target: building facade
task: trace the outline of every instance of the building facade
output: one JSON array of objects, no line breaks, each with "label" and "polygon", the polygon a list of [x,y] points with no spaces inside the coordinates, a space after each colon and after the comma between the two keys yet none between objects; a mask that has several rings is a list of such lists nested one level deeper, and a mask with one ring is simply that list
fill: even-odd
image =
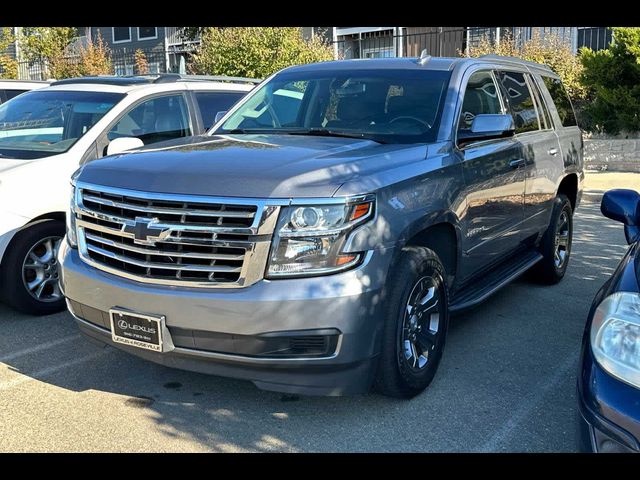
[{"label": "building facade", "polygon": [[467,46],[475,45],[484,37],[496,42],[508,36],[514,38],[517,44],[521,45],[537,34],[543,37],[552,34],[566,42],[576,54],[581,47],[587,47],[596,50],[607,48],[611,41],[611,31],[605,27],[332,27],[332,40],[336,58],[369,58],[419,56],[424,49],[431,56],[457,56],[465,54]]}]

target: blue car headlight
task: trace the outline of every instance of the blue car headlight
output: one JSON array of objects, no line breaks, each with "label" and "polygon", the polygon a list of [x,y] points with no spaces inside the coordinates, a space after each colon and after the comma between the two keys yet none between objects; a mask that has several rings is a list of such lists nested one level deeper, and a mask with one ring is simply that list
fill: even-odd
[{"label": "blue car headlight", "polygon": [[590,333],[591,345],[595,359],[607,372],[621,380],[634,386],[640,388],[640,294],[631,292],[617,292],[605,298],[595,311]]}]

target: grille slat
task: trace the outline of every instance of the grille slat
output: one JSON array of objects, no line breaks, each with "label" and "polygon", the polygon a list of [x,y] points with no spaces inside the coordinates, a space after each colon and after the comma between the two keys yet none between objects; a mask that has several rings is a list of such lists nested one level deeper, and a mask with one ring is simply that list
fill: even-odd
[{"label": "grille slat", "polygon": [[173,251],[159,250],[151,251],[146,248],[142,248],[117,242],[87,233],[85,235],[86,239],[95,242],[133,252],[143,254],[160,256],[175,257],[179,259],[184,258],[219,260],[243,261],[244,255],[221,254],[213,253],[200,253]]},{"label": "grille slat", "polygon": [[[85,202],[96,203],[103,205],[138,211],[142,213],[162,213],[179,215],[181,216],[186,215],[187,204],[181,208],[161,207],[148,207],[128,204],[87,194],[83,198]],[[231,211],[227,211],[223,209],[219,210],[202,210],[190,209],[188,215],[207,217],[246,218],[253,218],[256,212]]]},{"label": "grille slat", "polygon": [[87,245],[88,250],[99,254],[122,262],[141,267],[155,269],[190,271],[215,272],[233,273],[240,272],[241,268],[237,267],[219,266],[193,265],[187,264],[158,263],[147,261],[139,261],[123,255],[120,255],[93,245]]},{"label": "grille slat", "polygon": [[[153,195],[113,189],[85,188],[78,188],[76,209],[79,243],[82,257],[98,268],[146,283],[193,286],[243,286],[249,271],[249,282],[256,282],[264,268],[272,231],[265,232],[260,229],[260,217],[266,210],[264,205],[232,199],[229,204],[216,199],[208,203],[208,198],[198,197],[192,202],[190,196]],[[246,262],[250,259],[264,263],[250,269]]]}]

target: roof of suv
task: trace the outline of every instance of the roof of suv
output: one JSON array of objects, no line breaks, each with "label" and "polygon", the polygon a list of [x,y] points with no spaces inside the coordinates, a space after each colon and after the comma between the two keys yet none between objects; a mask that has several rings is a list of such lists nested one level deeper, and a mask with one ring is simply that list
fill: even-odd
[{"label": "roof of suv", "polygon": [[327,69],[338,70],[381,69],[416,69],[449,71],[458,66],[474,64],[480,62],[500,65],[506,67],[515,65],[549,74],[554,73],[547,65],[531,62],[514,57],[510,57],[495,55],[486,55],[474,58],[464,57],[432,57],[428,56],[414,57],[368,59],[357,59],[330,61],[290,67],[286,69],[287,72],[318,71]]},{"label": "roof of suv", "polygon": [[174,85],[179,89],[210,89],[236,91],[249,91],[261,80],[248,78],[217,76],[167,74],[154,74],[152,75],[117,76],[92,76],[72,78],[55,81],[50,85],[49,89],[94,91],[127,93],[131,91],[143,88],[152,90],[157,89],[166,90],[168,86]]}]

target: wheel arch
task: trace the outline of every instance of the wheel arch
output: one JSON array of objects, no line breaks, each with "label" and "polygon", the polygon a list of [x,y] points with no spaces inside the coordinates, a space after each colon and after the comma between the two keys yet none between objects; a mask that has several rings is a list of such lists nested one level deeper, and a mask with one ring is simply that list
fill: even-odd
[{"label": "wheel arch", "polygon": [[420,246],[428,248],[434,251],[438,256],[442,262],[447,276],[447,283],[450,287],[455,279],[460,261],[461,230],[458,223],[457,217],[450,211],[445,211],[432,216],[407,228],[401,237],[402,239],[397,250],[396,254],[399,254],[405,246]]},{"label": "wheel arch", "polygon": [[5,244],[4,249],[0,244],[0,267],[2,266],[3,260],[6,256],[6,252],[11,248],[15,241],[16,235],[25,229],[29,227],[38,222],[46,220],[54,220],[59,221],[64,223],[66,220],[66,216],[65,212],[57,212],[55,211],[42,214],[30,220],[20,227],[15,229],[12,233],[10,240]]},{"label": "wheel arch", "polygon": [[575,211],[578,199],[578,175],[575,173],[569,173],[563,177],[560,182],[557,189],[557,195],[562,194],[566,195],[569,199],[572,207],[572,211]]}]

